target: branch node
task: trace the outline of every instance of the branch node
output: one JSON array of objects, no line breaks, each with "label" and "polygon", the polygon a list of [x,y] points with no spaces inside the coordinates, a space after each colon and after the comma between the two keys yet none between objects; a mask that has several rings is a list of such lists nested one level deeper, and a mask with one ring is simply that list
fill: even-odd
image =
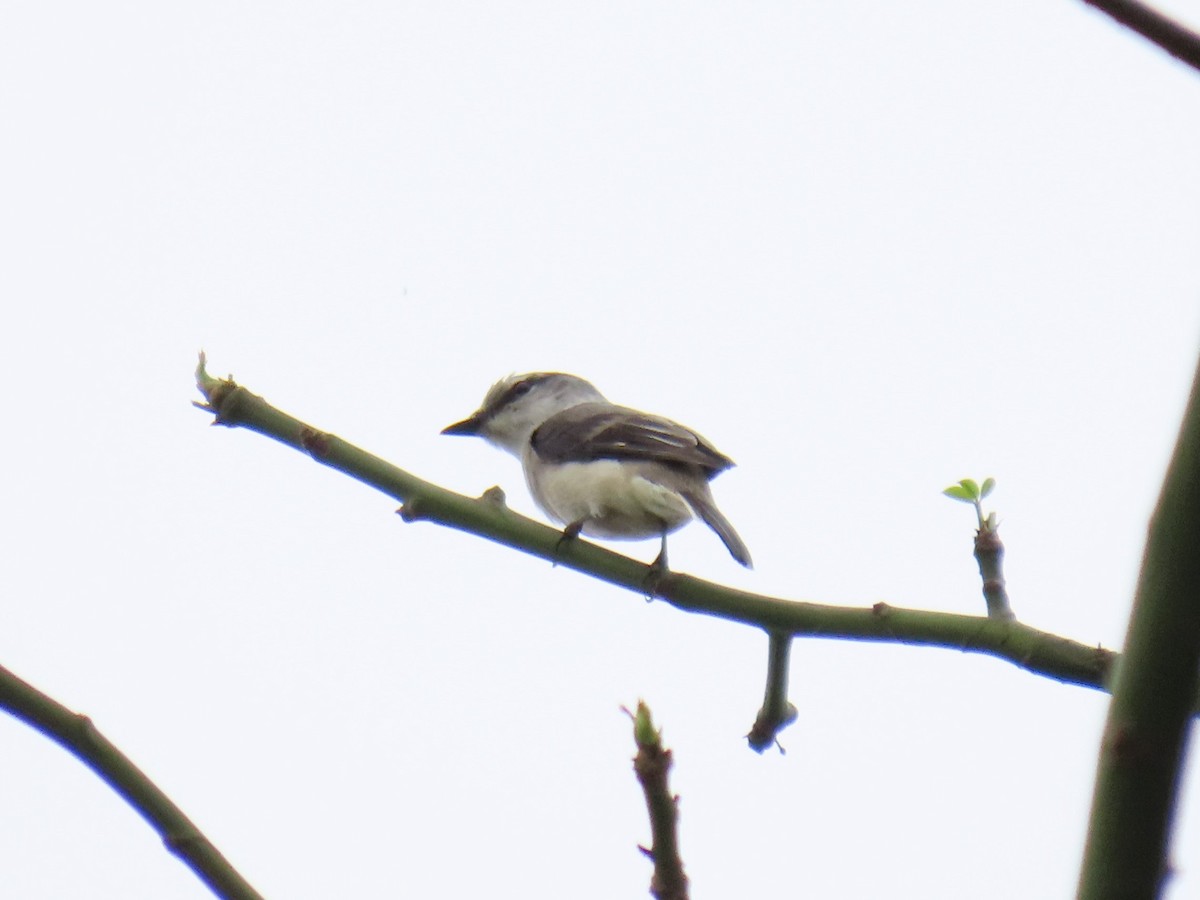
[{"label": "branch node", "polygon": [[407,500],[396,510],[396,514],[400,516],[405,523],[411,523],[426,517],[425,516],[418,498],[414,497]]},{"label": "branch node", "polygon": [[499,485],[494,485],[483,492],[480,496],[480,500],[498,509],[507,510],[506,495],[503,489]]},{"label": "branch node", "polygon": [[789,701],[781,715],[774,715],[765,706],[760,710],[751,730],[746,736],[747,742],[752,749],[761,754],[773,746],[777,747],[781,754],[786,754],[786,750],[778,740],[778,733],[798,719],[798,708]]},{"label": "branch node", "polygon": [[230,414],[232,406],[230,400],[240,388],[231,375],[224,379],[217,379],[207,373],[206,366],[206,354],[201,350],[195,374],[196,385],[205,398],[205,402],[192,401],[194,406],[213,415],[213,425],[231,425]]},{"label": "branch node", "polygon": [[75,716],[75,722],[79,730],[80,739],[92,747],[96,747],[99,743],[98,736],[99,733],[92,719],[87,714],[77,713]]},{"label": "branch node", "polygon": [[179,856],[186,859],[193,855],[198,848],[206,848],[210,843],[196,832],[185,832],[177,834],[165,834],[162,839],[165,848],[174,855]]},{"label": "branch node", "polygon": [[330,434],[305,426],[300,431],[298,438],[299,446],[317,461],[322,461],[329,455],[332,436]]}]

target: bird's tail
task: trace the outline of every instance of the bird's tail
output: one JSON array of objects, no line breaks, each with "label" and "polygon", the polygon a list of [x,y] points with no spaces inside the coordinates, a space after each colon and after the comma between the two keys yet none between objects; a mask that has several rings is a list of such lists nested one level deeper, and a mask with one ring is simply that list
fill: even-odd
[{"label": "bird's tail", "polygon": [[750,552],[732,525],[716,506],[705,484],[704,493],[689,491],[681,494],[695,512],[720,538],[736,561],[748,568],[753,568]]}]

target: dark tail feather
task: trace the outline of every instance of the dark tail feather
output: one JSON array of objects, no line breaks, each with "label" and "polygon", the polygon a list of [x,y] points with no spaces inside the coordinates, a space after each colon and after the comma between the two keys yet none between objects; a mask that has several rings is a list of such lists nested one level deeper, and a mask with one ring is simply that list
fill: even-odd
[{"label": "dark tail feather", "polygon": [[752,568],[752,560],[748,549],[732,525],[718,509],[706,490],[705,495],[689,492],[683,493],[684,498],[696,513],[720,538],[736,561],[748,568]]}]

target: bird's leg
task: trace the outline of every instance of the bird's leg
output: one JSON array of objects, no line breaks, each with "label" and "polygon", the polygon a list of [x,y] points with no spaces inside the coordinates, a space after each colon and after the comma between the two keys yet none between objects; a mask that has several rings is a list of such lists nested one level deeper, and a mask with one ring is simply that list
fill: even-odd
[{"label": "bird's leg", "polygon": [[660,553],[650,565],[649,570],[643,584],[645,588],[648,600],[652,600],[661,582],[669,573],[667,557],[667,533],[665,528],[661,535],[661,546]]},{"label": "bird's leg", "polygon": [[567,525],[563,530],[563,532],[556,544],[554,556],[553,564],[556,565],[565,547],[577,538],[585,524],[585,520],[580,519]]},{"label": "bird's leg", "polygon": [[651,564],[651,568],[665,574],[668,570],[667,543],[667,534],[665,530],[661,533],[661,546],[659,554]]}]

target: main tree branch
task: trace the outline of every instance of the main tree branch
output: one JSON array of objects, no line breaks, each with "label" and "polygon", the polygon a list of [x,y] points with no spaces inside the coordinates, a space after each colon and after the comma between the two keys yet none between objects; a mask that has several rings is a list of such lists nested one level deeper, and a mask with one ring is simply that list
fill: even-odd
[{"label": "main tree branch", "polygon": [[203,354],[195,377],[206,402],[197,405],[215,415],[214,424],[250,429],[308,454],[317,462],[345,473],[402,502],[401,513],[406,521],[426,520],[471,533],[592,576],[644,596],[649,583],[655,596],[682,610],[714,616],[764,629],[770,634],[927,645],[997,656],[1038,675],[1106,691],[1117,654],[1035,629],[1024,623],[974,616],[896,608],[880,603],[868,608],[842,607],[783,599],[734,589],[676,572],[651,580],[649,566],[581,539],[562,543],[562,532],[510,511],[498,491],[488,491],[482,498],[470,498],[425,481],[329,433],[323,432],[281,411],[229,379],[214,379],[205,371]]}]

